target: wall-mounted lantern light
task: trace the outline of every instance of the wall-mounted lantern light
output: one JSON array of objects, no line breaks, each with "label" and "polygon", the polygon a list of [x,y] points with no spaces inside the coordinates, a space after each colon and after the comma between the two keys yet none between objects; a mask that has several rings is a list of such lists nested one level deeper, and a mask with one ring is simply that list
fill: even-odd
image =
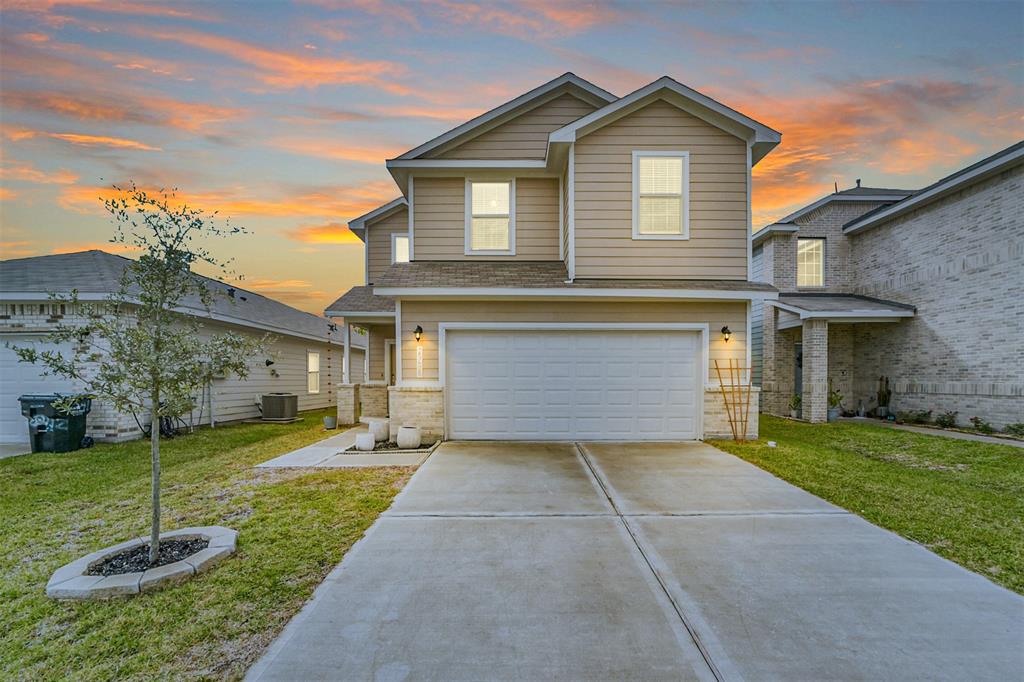
[{"label": "wall-mounted lantern light", "polygon": [[731,336],[731,331],[728,326],[722,326],[721,331],[723,338],[726,343],[730,340]]},{"label": "wall-mounted lantern light", "polygon": [[269,367],[275,364],[275,361],[271,359],[267,359],[265,360],[265,364],[268,368]]},{"label": "wall-mounted lantern light", "polygon": [[417,325],[413,332],[413,336],[418,343],[421,339],[423,332],[422,326]]}]

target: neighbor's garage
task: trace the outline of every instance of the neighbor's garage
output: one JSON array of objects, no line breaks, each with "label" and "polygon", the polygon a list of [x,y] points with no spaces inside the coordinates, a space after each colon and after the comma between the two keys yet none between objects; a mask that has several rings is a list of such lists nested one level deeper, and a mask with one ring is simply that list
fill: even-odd
[{"label": "neighbor's garage", "polygon": [[46,341],[42,335],[0,335],[0,443],[9,444],[29,444],[27,420],[22,416],[19,399],[20,395],[62,392],[72,392],[72,385],[68,380],[53,376],[43,376],[41,365],[18,362],[17,355],[6,345],[21,346],[29,346],[40,344],[40,350],[57,350],[66,356],[70,353],[70,343],[66,346],[58,346]]},{"label": "neighbor's garage", "polygon": [[537,440],[694,440],[700,436],[702,346],[700,333],[691,331],[525,330],[452,330],[445,335],[447,435],[451,439]]}]

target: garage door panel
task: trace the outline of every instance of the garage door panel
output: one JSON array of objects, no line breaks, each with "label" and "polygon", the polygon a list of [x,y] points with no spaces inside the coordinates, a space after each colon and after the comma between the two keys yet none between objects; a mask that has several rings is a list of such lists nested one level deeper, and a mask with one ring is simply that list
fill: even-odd
[{"label": "garage door panel", "polygon": [[452,330],[447,334],[446,366],[449,434],[452,438],[534,439],[685,439],[698,437],[698,369],[701,365],[699,334],[679,331],[533,330],[494,331]]}]

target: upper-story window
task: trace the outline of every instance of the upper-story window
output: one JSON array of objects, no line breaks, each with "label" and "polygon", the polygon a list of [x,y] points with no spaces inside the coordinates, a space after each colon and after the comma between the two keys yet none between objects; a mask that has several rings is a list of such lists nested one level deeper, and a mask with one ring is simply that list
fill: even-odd
[{"label": "upper-story window", "polygon": [[633,224],[632,231],[634,239],[688,239],[688,215],[689,153],[685,151],[634,151],[632,169],[632,206]]},{"label": "upper-story window", "polygon": [[824,256],[825,240],[820,238],[798,238],[797,243],[797,287],[824,287]]},{"label": "upper-story window", "polygon": [[409,246],[409,238],[407,233],[393,233],[391,236],[391,263],[407,263],[410,261]]},{"label": "upper-story window", "polygon": [[503,181],[480,181],[466,180],[466,222],[465,255],[515,255],[515,180]]}]

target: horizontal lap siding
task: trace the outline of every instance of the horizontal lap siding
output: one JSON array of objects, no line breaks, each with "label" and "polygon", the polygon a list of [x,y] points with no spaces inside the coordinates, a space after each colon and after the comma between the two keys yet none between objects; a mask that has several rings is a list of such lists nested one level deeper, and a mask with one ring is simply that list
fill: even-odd
[{"label": "horizontal lap siding", "polygon": [[[330,344],[278,335],[265,352],[254,357],[249,362],[249,375],[244,381],[233,375],[223,379],[215,379],[212,384],[215,416],[219,422],[259,417],[260,413],[255,404],[262,394],[273,392],[295,393],[298,397],[298,409],[307,410],[333,406],[335,399],[334,385],[341,381],[343,356],[343,345],[336,343]],[[312,395],[307,390],[307,350],[320,352],[320,392]],[[222,333],[229,330],[246,335],[263,334],[239,328],[207,324],[208,333]],[[208,405],[204,408],[202,423],[209,423]],[[273,358],[274,364],[269,367],[264,362]]]},{"label": "horizontal lap siding", "polygon": [[[747,175],[745,142],[661,100],[577,140],[575,147],[575,205],[576,277],[708,279],[712,278],[742,280],[746,278],[747,252]],[[636,150],[684,150],[690,153],[689,215],[690,240],[632,240],[632,152]]]},{"label": "horizontal lap siding", "polygon": [[408,211],[404,208],[395,214],[377,222],[372,223],[367,229],[367,242],[369,271],[368,276],[368,282],[373,283],[391,266],[391,234],[396,233],[408,234]]},{"label": "horizontal lap siding", "polygon": [[593,111],[595,107],[569,94],[564,94],[478,136],[452,149],[434,154],[426,154],[427,158],[463,159],[545,159],[549,133]]},{"label": "horizontal lap siding", "polygon": [[[636,302],[442,301],[419,301],[407,300],[402,302],[402,362],[403,380],[438,380],[438,322],[503,322],[708,323],[710,330],[710,378],[715,378],[714,359],[727,366],[729,358],[734,358],[742,364],[746,363],[746,304],[741,302],[682,302],[678,303]],[[423,346],[423,377],[416,377],[416,345]],[[727,344],[721,339],[720,328],[728,325],[733,333]],[[417,324],[424,330],[418,345],[412,335]]]},{"label": "horizontal lap siding", "polygon": [[516,180],[516,256],[465,256],[465,178],[440,178],[424,177],[415,179],[414,214],[415,260],[558,260],[558,180],[554,178],[520,178]]}]

